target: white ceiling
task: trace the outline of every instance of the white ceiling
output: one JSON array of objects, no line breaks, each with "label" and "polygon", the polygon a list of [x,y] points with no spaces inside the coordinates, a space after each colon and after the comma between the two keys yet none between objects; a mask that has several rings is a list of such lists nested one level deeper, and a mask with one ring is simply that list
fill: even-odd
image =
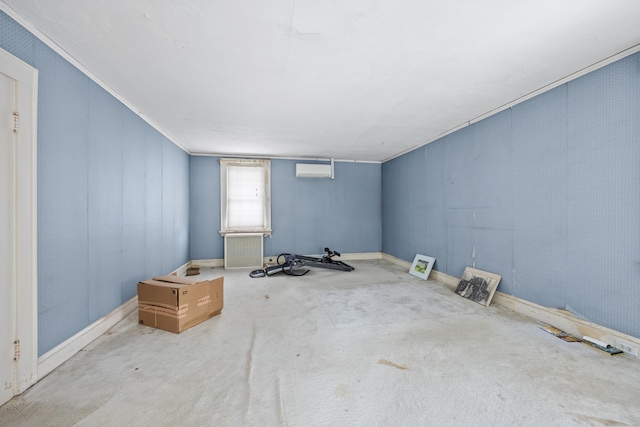
[{"label": "white ceiling", "polygon": [[3,8],[41,32],[177,144],[192,153],[323,158],[381,161],[431,141],[444,133],[618,53],[638,46],[640,42],[640,1],[636,0],[324,0],[3,0]]}]

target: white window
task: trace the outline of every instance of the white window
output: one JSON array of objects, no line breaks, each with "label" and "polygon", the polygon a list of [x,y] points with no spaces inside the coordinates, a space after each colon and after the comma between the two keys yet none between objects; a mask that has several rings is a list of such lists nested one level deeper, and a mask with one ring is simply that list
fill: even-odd
[{"label": "white window", "polygon": [[221,166],[220,170],[221,176],[221,234],[236,232],[261,232],[266,235],[271,234],[271,202],[270,179],[270,160],[238,159],[220,159]]}]

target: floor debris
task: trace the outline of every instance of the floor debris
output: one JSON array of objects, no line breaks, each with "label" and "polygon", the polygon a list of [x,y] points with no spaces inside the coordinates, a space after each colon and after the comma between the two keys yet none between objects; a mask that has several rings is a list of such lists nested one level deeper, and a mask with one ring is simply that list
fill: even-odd
[{"label": "floor debris", "polygon": [[381,364],[389,366],[402,370],[409,370],[409,368],[394,363],[390,361],[384,359],[380,359],[377,364]]}]

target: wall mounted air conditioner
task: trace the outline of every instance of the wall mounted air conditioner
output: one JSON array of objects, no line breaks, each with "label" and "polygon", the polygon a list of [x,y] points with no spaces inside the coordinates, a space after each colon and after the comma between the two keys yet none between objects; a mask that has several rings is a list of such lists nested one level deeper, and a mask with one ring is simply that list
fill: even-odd
[{"label": "wall mounted air conditioner", "polygon": [[329,178],[334,179],[334,163],[332,159],[330,164],[314,164],[296,163],[296,177],[301,178]]}]

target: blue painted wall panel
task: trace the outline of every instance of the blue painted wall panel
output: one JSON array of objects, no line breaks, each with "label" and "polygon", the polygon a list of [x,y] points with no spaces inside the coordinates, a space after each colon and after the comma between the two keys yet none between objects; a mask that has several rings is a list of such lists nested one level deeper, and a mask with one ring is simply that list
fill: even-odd
[{"label": "blue painted wall panel", "polygon": [[[39,43],[26,31],[19,31],[23,42],[17,44],[26,48],[29,58],[38,57],[31,65],[39,69],[38,120],[38,202],[38,330],[39,354],[53,347],[53,343],[60,343],[83,328],[78,325],[87,325],[89,316],[88,259],[88,224],[87,211],[88,147],[87,142],[89,130],[88,116],[90,100],[89,92],[90,80],[68,63],[60,60],[45,46]],[[0,12],[0,28],[5,28],[5,23],[11,20]],[[20,52],[12,52],[20,57]]]},{"label": "blue painted wall panel", "polygon": [[[41,50],[45,46],[37,41],[32,34],[15,21],[7,16],[4,12],[0,11],[0,47],[25,62],[33,66],[40,60],[46,60],[49,56],[42,56],[42,52],[36,53],[36,50]],[[75,68],[71,67],[73,73],[77,73],[81,75]]]},{"label": "blue painted wall panel", "polygon": [[446,273],[455,276],[460,276],[466,266],[471,266],[473,262],[475,236],[474,229],[474,211],[470,208],[451,208],[447,210],[447,221],[446,225],[447,237],[447,250],[446,255],[447,269]]},{"label": "blue painted wall panel", "polygon": [[[406,155],[395,159],[384,164],[383,171],[385,175],[384,184],[382,188],[383,210],[383,218],[389,219],[389,226],[396,224],[394,231],[389,233],[383,232],[384,245],[389,245],[395,249],[395,256],[405,259],[414,257],[416,253],[423,253],[425,249],[426,229],[426,221],[424,212],[427,205],[428,184],[426,180],[426,168],[422,165],[425,158],[423,150],[416,150]],[[383,221],[383,230],[387,230],[387,225]]]},{"label": "blue painted wall panel", "polygon": [[190,259],[196,260],[209,259],[223,259],[223,241],[219,233],[220,229],[220,165],[219,158],[191,156],[190,161],[190,231]]},{"label": "blue painted wall panel", "polygon": [[402,166],[404,156],[385,162],[381,167],[382,179],[382,245],[384,250],[399,257],[399,248],[397,243],[402,229],[402,223],[399,217],[401,211],[400,207],[403,199],[403,189],[409,181],[408,176],[404,176]]},{"label": "blue painted wall panel", "polygon": [[176,249],[174,240],[175,234],[175,211],[174,207],[175,203],[174,199],[176,195],[174,183],[175,183],[174,175],[176,171],[174,154],[171,149],[170,145],[174,145],[162,137],[162,181],[161,204],[162,220],[161,234],[162,262],[162,274],[168,274],[172,270],[171,266],[175,257],[174,250]]},{"label": "blue painted wall panel", "polygon": [[552,307],[564,307],[566,303],[566,273],[567,187],[567,89],[564,85],[513,107],[512,117],[513,129],[513,227],[513,283],[511,293],[518,297]]},{"label": "blue painted wall panel", "polygon": [[172,266],[169,266],[169,271],[173,271],[176,267],[184,264],[189,261],[190,207],[190,155],[171,142],[172,151],[174,152],[175,163],[174,184],[175,188],[174,201],[174,225],[175,229],[174,238],[174,242],[175,248]]},{"label": "blue painted wall panel", "polygon": [[511,228],[512,184],[511,180],[512,170],[512,154],[511,145],[512,124],[511,110],[506,110],[490,117],[473,126],[474,136],[476,142],[474,156],[474,178],[477,194],[476,206],[480,209],[488,210],[492,214],[475,218],[480,222],[484,217],[492,222],[495,217],[495,223],[485,223],[479,222],[479,226]]},{"label": "blue painted wall panel", "polygon": [[[38,110],[38,353],[42,355],[134,296],[138,280],[171,271],[188,260],[188,155],[171,144],[169,160],[163,164],[162,153],[163,137],[132,112],[5,14],[0,11],[0,46],[39,71]],[[163,165],[168,173],[176,173],[170,189],[179,205],[168,215],[174,230],[163,228],[162,197]],[[173,248],[172,256],[163,267],[160,250],[170,244]],[[162,230],[173,242],[162,242]]]},{"label": "blue painted wall panel", "polygon": [[568,195],[567,215],[570,220],[567,228],[568,306],[576,312],[594,321],[640,337],[640,315],[638,309],[640,289],[636,279],[640,270],[640,55],[636,54],[568,83]]},{"label": "blue painted wall panel", "polygon": [[[446,245],[427,246],[426,254],[437,257],[436,269],[458,277],[474,260],[477,268],[498,273],[503,277],[499,290],[542,305],[569,309],[591,321],[640,338],[640,315],[637,309],[640,292],[635,280],[640,270],[640,123],[640,54],[634,54],[472,125],[419,149],[383,164],[383,251],[408,261],[416,254],[405,251],[407,247],[418,248],[426,243],[421,235],[407,233],[407,226],[421,217],[434,224],[427,226],[427,234],[435,233],[435,242],[439,241],[438,229],[446,229]],[[424,179],[423,169],[427,169],[427,187],[427,208],[421,209],[403,189]],[[415,166],[410,160],[424,154],[426,159]],[[444,172],[438,171],[438,165],[444,165]],[[442,208],[445,221],[438,213]]]},{"label": "blue painted wall panel", "polygon": [[[295,161],[283,160],[272,160],[272,181],[281,184],[272,186],[272,223],[274,231],[271,239],[273,255],[283,252],[290,252],[302,254],[320,254],[326,247],[343,252],[372,252],[381,250],[380,195],[381,191],[380,164],[336,162],[335,167],[335,179],[312,179],[295,177]],[[285,224],[284,232],[279,232],[276,228],[276,219],[279,224]],[[354,224],[353,219],[357,219],[359,224]]]},{"label": "blue painted wall panel", "polygon": [[[294,237],[277,234],[272,234],[272,240],[280,244],[276,246],[287,246],[290,248],[285,252],[315,254],[322,253],[324,247],[332,247],[338,251],[339,241],[339,219],[337,208],[333,206],[332,195],[330,189],[332,184],[329,179],[312,179],[300,178],[296,179],[293,175],[289,175],[289,184],[285,188],[273,189],[274,196],[283,197],[293,197],[295,203],[292,212],[281,212],[281,218],[287,221],[294,221]],[[284,189],[294,189],[283,193]],[[293,165],[294,161],[287,161]]]},{"label": "blue painted wall panel", "polygon": [[122,157],[123,153],[122,140],[123,107],[121,103],[97,85],[90,85],[88,150],[88,186],[87,190],[88,206],[88,262],[90,278],[87,282],[89,289],[89,323],[93,322],[104,316],[121,304],[122,248]]},{"label": "blue painted wall panel", "polygon": [[426,239],[423,254],[435,257],[436,261],[434,265],[434,269],[445,272],[448,271],[446,252],[447,248],[447,219],[444,206],[445,194],[445,185],[446,179],[444,162],[440,159],[444,158],[446,151],[446,145],[441,141],[437,141],[424,147],[424,161],[426,176],[425,190],[426,204],[424,223],[425,221]]},{"label": "blue painted wall panel", "polygon": [[291,177],[295,175],[295,162],[289,161],[272,161],[271,168],[272,194],[272,227],[280,236],[287,236],[287,239],[269,237],[265,238],[264,245],[264,253],[270,255],[277,255],[281,253],[290,253],[294,251],[290,242],[295,242],[297,237],[296,233],[297,229],[296,220],[294,214],[296,211],[297,199],[295,193],[295,188]]},{"label": "blue painted wall panel", "polygon": [[484,270],[505,272],[499,285],[499,291],[509,292],[512,287],[511,267],[513,262],[512,233],[513,228],[512,217],[513,213],[512,172],[511,110],[506,110],[481,121],[472,127],[476,143],[473,162],[476,197],[474,212],[474,256],[475,266]]},{"label": "blue painted wall panel", "polygon": [[408,164],[406,166],[407,170],[415,170],[414,182],[407,185],[406,191],[411,202],[410,209],[403,210],[406,222],[404,234],[410,238],[413,236],[416,239],[411,239],[408,245],[403,245],[404,250],[410,253],[424,253],[426,245],[426,219],[424,215],[427,204],[428,191],[427,189],[426,170],[424,167],[424,152],[417,149],[415,155],[407,157]]},{"label": "blue painted wall panel", "polygon": [[162,168],[163,164],[162,155],[162,135],[152,129],[147,128],[145,132],[145,167],[146,205],[145,214],[146,218],[145,225],[145,274],[148,278],[163,275],[162,260]]},{"label": "blue painted wall panel", "polygon": [[338,216],[337,221],[338,237],[336,249],[346,253],[369,252],[379,252],[381,248],[381,187],[380,164],[360,164],[337,162],[335,166],[336,177],[332,185],[331,193],[333,197],[333,206]]},{"label": "blue painted wall panel", "polygon": [[146,199],[145,159],[146,155],[145,129],[146,123],[140,118],[124,109],[123,136],[123,166],[122,187],[123,195],[122,216],[123,220],[122,233],[122,267],[121,298],[126,301],[137,295],[137,283],[148,278],[144,272],[146,245],[145,239]]},{"label": "blue painted wall panel", "polygon": [[475,135],[472,128],[466,128],[461,131],[444,137],[446,150],[444,161],[445,167],[445,194],[444,205],[446,217],[447,245],[447,273],[456,276],[460,276],[465,267],[473,264],[474,245],[475,241],[474,234],[476,200],[475,159]]},{"label": "blue painted wall panel", "polygon": [[445,204],[446,209],[464,209],[476,207],[476,183],[475,174],[476,162],[475,133],[473,127],[468,127],[445,137],[446,154],[444,159],[445,165],[445,189],[446,193]]}]

